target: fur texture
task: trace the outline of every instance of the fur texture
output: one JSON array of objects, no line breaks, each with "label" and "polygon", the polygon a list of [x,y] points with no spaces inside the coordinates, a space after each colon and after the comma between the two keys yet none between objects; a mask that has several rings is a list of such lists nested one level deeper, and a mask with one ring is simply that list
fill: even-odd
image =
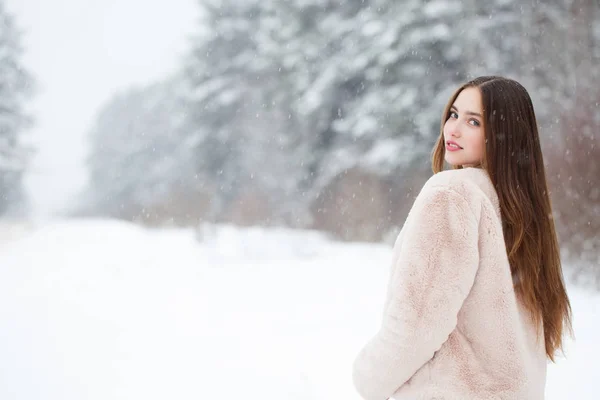
[{"label": "fur texture", "polygon": [[512,276],[504,243],[498,198],[487,173],[478,167],[440,172],[431,177],[420,192],[394,245],[391,273],[381,326],[378,332],[356,356],[353,371],[354,386],[365,400],[443,399],[503,399],[534,400],[543,399],[547,365],[542,328],[537,329],[515,295]]}]

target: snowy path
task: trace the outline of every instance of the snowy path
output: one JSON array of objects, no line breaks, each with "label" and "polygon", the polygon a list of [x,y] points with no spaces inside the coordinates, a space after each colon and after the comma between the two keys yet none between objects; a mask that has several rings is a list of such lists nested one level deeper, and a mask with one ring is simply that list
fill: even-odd
[{"label": "snowy path", "polygon": [[[330,243],[319,236],[304,236],[288,232],[226,229],[200,246],[189,230],[146,231],[125,223],[106,221],[80,221],[49,225],[19,240],[0,244],[0,399],[41,399],[214,399],[358,399],[350,383],[351,363],[356,351],[373,332],[378,321],[390,254],[386,246]],[[600,358],[600,344],[595,342],[600,330],[600,296],[571,288],[578,342],[569,348],[569,358],[549,367],[547,399],[593,399],[597,374],[591,362]]]}]

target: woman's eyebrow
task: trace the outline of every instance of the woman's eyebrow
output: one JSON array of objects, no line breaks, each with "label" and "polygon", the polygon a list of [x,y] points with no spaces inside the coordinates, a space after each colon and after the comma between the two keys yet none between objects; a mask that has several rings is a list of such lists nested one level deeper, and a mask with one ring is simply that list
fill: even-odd
[{"label": "woman's eyebrow", "polygon": [[[482,115],[480,113],[476,113],[471,111],[465,111],[465,114],[470,115],[477,116],[481,118],[482,118]],[[451,108],[452,109],[456,110],[457,112],[459,111],[457,107],[454,105],[452,105]]]}]

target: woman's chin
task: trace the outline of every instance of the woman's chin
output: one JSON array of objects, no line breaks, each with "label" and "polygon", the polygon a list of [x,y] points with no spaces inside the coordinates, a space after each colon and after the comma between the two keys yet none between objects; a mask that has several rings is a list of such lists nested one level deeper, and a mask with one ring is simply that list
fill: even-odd
[{"label": "woman's chin", "polygon": [[455,167],[461,165],[462,163],[458,160],[453,157],[448,157],[448,155],[446,155],[445,160],[450,166]]}]

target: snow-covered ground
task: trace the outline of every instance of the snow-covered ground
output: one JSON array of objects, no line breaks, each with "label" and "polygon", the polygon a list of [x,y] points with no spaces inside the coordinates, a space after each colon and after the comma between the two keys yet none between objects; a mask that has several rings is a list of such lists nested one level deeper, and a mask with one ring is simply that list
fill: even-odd
[{"label": "snow-covered ground", "polygon": [[[25,232],[22,228],[0,236],[0,400],[163,399],[359,400],[351,384],[351,363],[357,351],[377,328],[390,258],[389,246],[335,243],[316,233],[222,227],[205,230],[200,244],[191,230],[147,230],[122,222],[95,220],[87,221],[60,221]],[[575,319],[576,342],[569,342],[567,357],[549,368],[546,399],[597,399],[598,372],[595,363],[600,357],[600,296],[574,287],[570,287]]]}]

